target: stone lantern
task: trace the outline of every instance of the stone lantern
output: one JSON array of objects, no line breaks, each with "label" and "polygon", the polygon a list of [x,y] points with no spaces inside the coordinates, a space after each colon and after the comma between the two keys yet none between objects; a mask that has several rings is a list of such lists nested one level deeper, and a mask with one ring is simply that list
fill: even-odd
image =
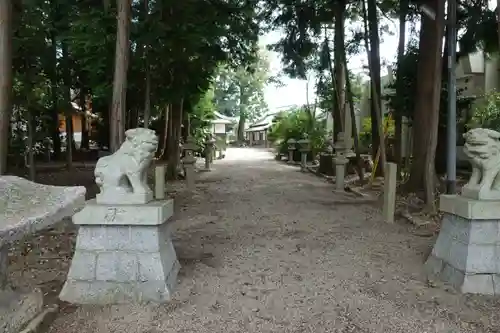
[{"label": "stone lantern", "polygon": [[210,134],[206,136],[205,147],[205,168],[206,170],[210,170],[210,166],[213,161],[213,151],[215,143],[215,140],[211,134]]},{"label": "stone lantern", "polygon": [[303,172],[307,171],[307,155],[310,151],[311,150],[310,141],[309,139],[302,139],[297,142],[299,146],[299,150],[301,153],[301,171]]},{"label": "stone lantern", "polygon": [[296,145],[297,141],[295,139],[291,138],[287,141],[288,147],[288,151],[289,155],[288,159],[288,163],[293,163],[293,156],[294,152],[296,149]]},{"label": "stone lantern", "polygon": [[195,174],[194,170],[195,168],[196,158],[194,157],[194,153],[198,148],[193,137],[188,137],[185,144],[183,146],[183,150],[185,151],[185,155],[182,161],[185,171],[186,180],[188,189],[192,190],[195,186]]},{"label": "stone lantern", "polygon": [[343,132],[338,134],[337,141],[334,145],[335,151],[335,155],[334,160],[336,176],[335,179],[336,186],[336,190],[344,190],[345,182],[345,174],[346,166],[349,161],[347,158],[347,151],[344,134]]},{"label": "stone lantern", "polygon": [[334,141],[333,133],[332,135],[327,137],[326,140],[326,154],[333,155]]}]

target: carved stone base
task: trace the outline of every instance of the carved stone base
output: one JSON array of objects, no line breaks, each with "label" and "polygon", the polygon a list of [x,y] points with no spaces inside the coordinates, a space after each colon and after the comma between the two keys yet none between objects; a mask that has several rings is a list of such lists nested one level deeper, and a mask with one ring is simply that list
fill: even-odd
[{"label": "carved stone base", "polygon": [[147,205],[107,206],[108,215],[103,212],[103,205],[91,204],[74,217],[75,224],[80,224],[75,252],[66,282],[60,294],[60,299],[71,303],[84,304],[113,304],[127,302],[165,302],[170,299],[177,280],[177,275],[180,267],[170,235],[169,224],[164,223],[172,214],[172,200],[153,202]]},{"label": "carved stone base", "polygon": [[462,189],[462,196],[473,199],[478,200],[493,200],[500,201],[500,191],[494,191],[488,190],[486,191],[482,190],[478,187],[470,187],[464,186]]},{"label": "carved stone base", "polygon": [[431,254],[425,264],[425,268],[428,274],[439,278],[464,293],[469,293],[491,295],[496,295],[500,294],[500,232],[500,213],[498,209],[500,202],[480,201],[453,195],[442,195],[439,209],[444,212],[441,229]]},{"label": "carved stone base", "polygon": [[129,193],[118,189],[115,191],[107,190],[106,192],[97,194],[96,197],[97,202],[101,204],[114,205],[123,205],[144,204],[149,202],[154,199],[154,192],[150,191],[146,193]]}]

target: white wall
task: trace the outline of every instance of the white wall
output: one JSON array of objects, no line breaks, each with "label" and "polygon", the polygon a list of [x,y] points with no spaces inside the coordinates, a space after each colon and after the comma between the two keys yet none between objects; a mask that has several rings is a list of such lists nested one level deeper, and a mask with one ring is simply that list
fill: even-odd
[{"label": "white wall", "polygon": [[224,124],[216,124],[218,123],[214,124],[214,132],[217,134],[225,134],[226,132],[226,125]]}]

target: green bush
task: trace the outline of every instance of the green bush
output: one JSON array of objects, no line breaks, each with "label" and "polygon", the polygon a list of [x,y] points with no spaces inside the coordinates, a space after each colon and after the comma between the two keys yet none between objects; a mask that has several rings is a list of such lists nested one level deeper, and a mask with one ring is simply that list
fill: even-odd
[{"label": "green bush", "polygon": [[292,138],[298,140],[306,138],[310,140],[311,144],[311,156],[315,156],[319,152],[325,148],[325,138],[326,136],[325,121],[319,121],[309,112],[306,110],[300,109],[292,111],[286,115],[282,115],[278,121],[273,125],[268,135],[268,139],[276,145],[280,154],[287,154],[288,150],[287,141]]},{"label": "green bush", "polygon": [[480,127],[492,129],[500,132],[500,92],[492,91],[485,94],[479,99],[477,103],[473,109],[473,114],[471,120],[467,123],[467,128],[473,128]]},{"label": "green bush", "polygon": [[[365,148],[368,148],[372,143],[372,133],[371,128],[372,122],[370,117],[365,117],[362,121],[361,129],[359,135],[360,145]],[[386,137],[390,138],[394,137],[395,130],[395,126],[394,119],[391,119],[387,125],[387,115],[384,119],[383,123],[384,131],[387,127]]]}]

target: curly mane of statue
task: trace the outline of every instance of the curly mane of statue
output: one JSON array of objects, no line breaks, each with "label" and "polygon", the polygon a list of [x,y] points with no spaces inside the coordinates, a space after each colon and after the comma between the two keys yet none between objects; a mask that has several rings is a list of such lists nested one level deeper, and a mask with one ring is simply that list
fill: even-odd
[{"label": "curly mane of statue", "polygon": [[469,159],[472,165],[472,174],[468,182],[462,190],[462,195],[471,198],[485,200],[496,200],[500,199],[500,133],[489,129],[478,128],[470,130],[463,135],[465,141],[464,152]]},{"label": "curly mane of statue", "polygon": [[96,164],[95,172],[96,184],[100,187],[100,192],[96,197],[97,203],[106,204],[141,204],[149,202],[153,199],[153,193],[147,183],[147,173],[153,159],[158,146],[158,138],[153,130],[145,128],[128,129],[125,133],[126,140],[116,152],[108,156],[101,157]]}]

